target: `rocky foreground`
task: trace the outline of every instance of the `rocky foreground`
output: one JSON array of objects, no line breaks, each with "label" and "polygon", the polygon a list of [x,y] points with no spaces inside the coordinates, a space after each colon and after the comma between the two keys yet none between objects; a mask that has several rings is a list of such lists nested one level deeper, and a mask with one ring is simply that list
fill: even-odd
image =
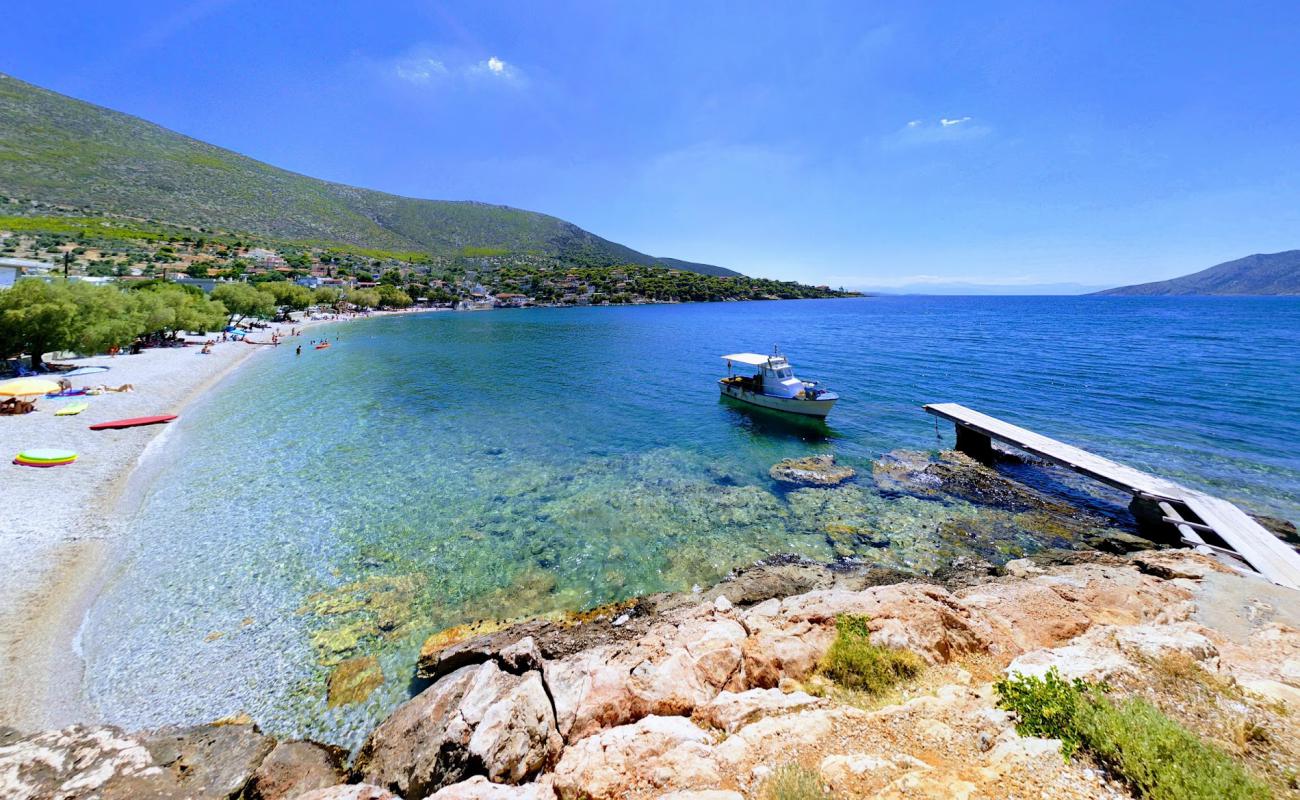
[{"label": "rocky foreground", "polygon": [[[0,729],[0,797],[31,798],[463,799],[649,798],[715,800],[761,797],[772,771],[793,762],[813,769],[835,797],[914,798],[1128,798],[1127,789],[1084,759],[1063,760],[1056,741],[1017,736],[1012,715],[997,708],[992,683],[1005,672],[1040,673],[1054,666],[1064,675],[1107,681],[1117,691],[1143,695],[1188,727],[1232,753],[1284,796],[1292,795],[1300,751],[1300,606],[1293,595],[1186,551],[1146,551],[1124,556],[1063,552],[1011,562],[996,576],[979,570],[951,575],[947,583],[884,583],[881,573],[844,573],[806,562],[778,560],[757,565],[706,593],[652,597],[567,620],[451,629],[429,639],[418,669],[427,686],[376,728],[355,756],[311,742],[274,741],[244,719],[191,728],[128,733],[112,727],[77,726],[30,735]],[[911,650],[929,665],[920,677],[882,698],[841,691],[818,675],[818,665],[835,636],[835,619],[844,613],[868,616],[872,642]]]}]

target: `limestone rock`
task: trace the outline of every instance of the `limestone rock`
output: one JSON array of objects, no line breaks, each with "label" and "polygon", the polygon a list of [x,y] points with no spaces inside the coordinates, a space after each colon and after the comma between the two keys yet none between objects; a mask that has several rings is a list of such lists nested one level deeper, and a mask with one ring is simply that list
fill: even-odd
[{"label": "limestone rock", "polygon": [[539,673],[532,671],[521,677],[502,671],[493,660],[478,665],[464,667],[446,676],[395,711],[370,736],[358,756],[354,772],[369,782],[389,787],[410,800],[419,800],[441,787],[461,782],[481,770],[493,779],[518,782],[535,773],[555,758],[562,743],[556,728],[551,706]]},{"label": "limestone rock", "polygon": [[44,732],[21,738],[15,732],[7,733],[0,749],[0,798],[67,798],[71,800],[96,796],[104,785],[118,779],[152,776],[163,772],[154,762],[152,755],[138,737],[125,734],[118,728],[75,725],[61,730]]},{"label": "limestone rock", "polygon": [[567,742],[573,742],[603,729],[626,724],[648,715],[687,715],[728,686],[742,670],[746,627],[729,615],[719,615],[710,602],[685,611],[678,619],[653,626],[648,633],[632,643],[598,647],[544,665],[546,684],[550,688],[556,711],[558,729]]},{"label": "limestone rock", "polygon": [[633,724],[608,729],[570,745],[564,752],[554,772],[554,784],[558,794],[588,797],[594,800],[614,800],[628,796],[633,788],[654,787],[665,791],[708,788],[717,784],[719,775],[710,745],[711,735],[685,718],[651,715]]},{"label": "limestone rock", "polygon": [[729,691],[723,692],[696,710],[696,718],[703,724],[731,733],[761,717],[824,704],[822,700],[802,692],[785,693],[778,689],[754,689],[738,693]]},{"label": "limestone rock", "polygon": [[313,790],[297,796],[294,800],[403,800],[400,796],[396,795],[381,787],[369,784],[351,784]]},{"label": "limestone rock", "polygon": [[1054,668],[1066,679],[1079,678],[1092,681],[1105,681],[1132,670],[1132,664],[1116,650],[1094,644],[1076,644],[1057,648],[1033,651],[1020,656],[1013,660],[1006,670],[1007,675],[1020,674],[1041,677]]},{"label": "limestone rock", "polygon": [[1055,646],[1085,632],[1091,623],[1087,616],[1049,587],[1027,582],[1010,583],[989,583],[958,592],[958,596],[965,605],[979,610],[984,618],[999,626],[1007,637],[1022,651]]},{"label": "limestone rock", "polygon": [[472,729],[459,712],[460,705],[473,683],[479,667],[469,666],[453,672],[398,708],[371,733],[358,755],[353,769],[354,775],[366,782],[386,787],[411,800],[422,798],[443,786],[461,781],[471,776],[471,766],[467,748]]},{"label": "limestone rock", "polygon": [[1252,693],[1274,701],[1289,705],[1292,709],[1300,710],[1300,688],[1277,681],[1268,679],[1250,679],[1241,682],[1242,688]]},{"label": "limestone rock", "polygon": [[195,727],[162,729],[144,736],[142,742],[151,755],[158,771],[114,778],[103,786],[102,797],[106,800],[134,800],[138,798],[230,798],[241,792],[263,760],[273,748],[275,741],[263,735],[252,724],[236,725],[212,724]]},{"label": "limestone rock", "polygon": [[666,793],[658,796],[657,800],[745,800],[744,796],[739,792],[724,790],[684,790]]},{"label": "limestone rock", "polygon": [[702,595],[702,599],[709,600],[725,596],[732,604],[747,605],[803,593],[816,589],[830,588],[834,582],[834,575],[823,565],[795,558],[771,558],[740,571]]},{"label": "limestone rock", "polygon": [[1212,667],[1217,666],[1218,651],[1215,645],[1193,625],[1186,623],[1164,625],[1147,625],[1110,628],[1105,631],[1113,640],[1121,652],[1152,659],[1178,654]]},{"label": "limestone rock", "polygon": [[1128,557],[1143,572],[1165,579],[1184,578],[1194,580],[1201,580],[1208,574],[1214,572],[1231,574],[1231,570],[1209,557],[1186,550],[1151,550],[1134,553]]},{"label": "limestone rock", "polygon": [[849,784],[852,780],[870,774],[882,773],[899,768],[893,761],[879,756],[861,753],[827,755],[821,762],[818,770],[826,780],[834,786]]},{"label": "limestone rock", "polygon": [[430,800],[555,800],[555,793],[549,784],[536,783],[514,786],[492,783],[482,776],[477,776],[466,781],[446,787],[430,796]]},{"label": "limestone rock", "polygon": [[307,741],[279,742],[257,768],[244,792],[245,800],[290,800],[306,792],[342,784],[346,778],[341,767],[347,755],[344,751],[329,748]]},{"label": "limestone rock", "polygon": [[830,735],[836,721],[845,715],[840,709],[812,708],[804,711],[778,716],[766,717],[743,727],[712,748],[719,764],[733,767],[745,763],[783,763],[793,750],[814,744]]},{"label": "limestone rock", "polygon": [[836,486],[854,477],[856,473],[851,467],[837,465],[834,456],[829,453],[797,459],[785,459],[779,462],[770,469],[769,474],[774,480],[784,483],[806,486],[823,487]]},{"label": "limestone rock", "polygon": [[528,673],[486,710],[469,742],[468,751],[484,764],[489,778],[495,781],[516,783],[539,771],[557,758],[563,744],[555,725],[552,707],[539,672],[533,671]]},{"label": "limestone rock", "polygon": [[417,674],[423,678],[434,680],[468,665],[480,663],[490,659],[497,651],[518,641],[522,635],[493,621],[482,621],[475,623],[451,627],[433,634],[423,643],[417,663]]},{"label": "limestone rock", "polygon": [[921,584],[900,584],[876,587],[856,592],[837,590],[814,592],[784,600],[780,617],[792,623],[806,622],[829,628],[840,614],[856,614],[869,616],[872,643],[912,650],[930,663],[945,663],[963,655],[986,652],[995,646],[1008,647],[1004,634],[946,590],[937,586]]},{"label": "limestone rock", "polygon": [[377,688],[384,683],[384,676],[376,655],[353,657],[343,661],[332,670],[328,678],[327,699],[329,707],[333,708],[337,706],[362,702]]}]

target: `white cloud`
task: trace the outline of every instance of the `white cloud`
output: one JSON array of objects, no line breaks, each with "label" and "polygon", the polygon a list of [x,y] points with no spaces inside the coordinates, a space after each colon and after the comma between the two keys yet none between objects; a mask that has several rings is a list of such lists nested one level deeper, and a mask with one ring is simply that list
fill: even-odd
[{"label": "white cloud", "polygon": [[424,88],[452,88],[459,84],[466,85],[472,82],[490,79],[521,87],[527,84],[519,69],[499,56],[493,55],[481,60],[476,60],[466,54],[455,51],[440,50],[427,46],[421,46],[406,54],[382,61],[362,61],[363,68],[376,71],[388,79]]},{"label": "white cloud", "polygon": [[917,119],[910,120],[894,132],[883,137],[879,141],[881,145],[888,149],[909,147],[948,142],[965,141],[981,138],[991,133],[992,129],[968,116],[957,118],[941,118],[936,121]]},{"label": "white cloud", "polygon": [[463,71],[467,77],[483,76],[510,82],[519,82],[522,78],[520,71],[513,65],[496,56],[492,56],[487,59],[465,67]]},{"label": "white cloud", "polygon": [[448,70],[442,61],[429,57],[412,57],[397,61],[394,65],[393,72],[399,79],[416,84],[426,84],[436,78],[447,74]]}]

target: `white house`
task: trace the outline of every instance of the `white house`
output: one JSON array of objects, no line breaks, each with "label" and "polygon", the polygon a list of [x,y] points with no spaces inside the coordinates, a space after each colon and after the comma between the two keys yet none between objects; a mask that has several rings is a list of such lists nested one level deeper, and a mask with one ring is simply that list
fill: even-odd
[{"label": "white house", "polygon": [[21,274],[40,274],[49,272],[56,267],[53,263],[31,259],[9,258],[0,258],[0,267],[11,267],[16,269]]}]

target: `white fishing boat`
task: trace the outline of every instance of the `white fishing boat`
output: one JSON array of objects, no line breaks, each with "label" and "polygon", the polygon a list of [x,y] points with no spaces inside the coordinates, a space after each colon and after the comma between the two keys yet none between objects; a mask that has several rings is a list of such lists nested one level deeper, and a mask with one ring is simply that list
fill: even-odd
[{"label": "white fishing boat", "polygon": [[[727,362],[729,375],[719,380],[721,392],[724,396],[765,408],[820,418],[825,418],[839,398],[836,393],[820,388],[816,382],[803,381],[795,376],[787,359],[777,351],[770,356],[751,353],[736,353],[722,356]],[[752,375],[731,374],[737,364],[757,369]]]}]

